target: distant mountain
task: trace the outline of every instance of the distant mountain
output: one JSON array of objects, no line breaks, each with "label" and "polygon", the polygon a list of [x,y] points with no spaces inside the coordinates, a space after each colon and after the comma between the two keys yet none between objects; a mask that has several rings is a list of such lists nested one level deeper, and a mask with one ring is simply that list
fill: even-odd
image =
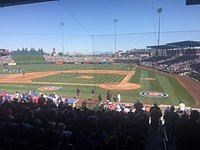
[{"label": "distant mountain", "polygon": [[113,54],[113,52],[104,52],[101,54]]},{"label": "distant mountain", "polygon": [[95,54],[113,54],[113,52],[109,51],[95,51]]}]

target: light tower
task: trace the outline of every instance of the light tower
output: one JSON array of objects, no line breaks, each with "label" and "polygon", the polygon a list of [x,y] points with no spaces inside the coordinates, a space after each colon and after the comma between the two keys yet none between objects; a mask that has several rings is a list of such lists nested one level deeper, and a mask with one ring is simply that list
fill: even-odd
[{"label": "light tower", "polygon": [[115,56],[116,54],[116,25],[118,21],[118,19],[114,19],[113,22],[114,20],[115,28]]},{"label": "light tower", "polygon": [[64,42],[63,33],[63,29],[64,23],[62,22],[59,24],[61,25],[62,37],[62,52],[64,56]]},{"label": "light tower", "polygon": [[162,11],[162,8],[158,8],[160,9],[157,9],[157,12],[159,16],[158,31],[158,47],[160,43],[160,15]]}]

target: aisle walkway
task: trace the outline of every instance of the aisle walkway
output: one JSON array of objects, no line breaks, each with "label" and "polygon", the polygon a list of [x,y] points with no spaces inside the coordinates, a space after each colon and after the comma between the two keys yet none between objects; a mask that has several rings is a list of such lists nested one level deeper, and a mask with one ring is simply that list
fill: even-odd
[{"label": "aisle walkway", "polygon": [[164,147],[161,135],[162,134],[158,133],[151,129],[149,129],[147,137],[145,143],[144,150],[164,150]]}]

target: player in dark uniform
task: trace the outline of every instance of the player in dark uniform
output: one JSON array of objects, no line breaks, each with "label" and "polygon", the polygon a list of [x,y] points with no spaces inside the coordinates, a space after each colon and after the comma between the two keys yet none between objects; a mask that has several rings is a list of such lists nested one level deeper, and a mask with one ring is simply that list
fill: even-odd
[{"label": "player in dark uniform", "polygon": [[61,75],[62,77],[64,73],[64,72],[62,70]]},{"label": "player in dark uniform", "polygon": [[80,97],[80,92],[81,92],[80,88],[77,88],[76,92],[78,100]]},{"label": "player in dark uniform", "polygon": [[95,89],[92,89],[91,92],[92,100],[96,99],[95,98],[95,96],[96,92]]},{"label": "player in dark uniform", "polygon": [[102,97],[100,93],[98,96],[98,102],[102,102]]},{"label": "player in dark uniform", "polygon": [[78,76],[78,71],[76,69],[76,76]]}]

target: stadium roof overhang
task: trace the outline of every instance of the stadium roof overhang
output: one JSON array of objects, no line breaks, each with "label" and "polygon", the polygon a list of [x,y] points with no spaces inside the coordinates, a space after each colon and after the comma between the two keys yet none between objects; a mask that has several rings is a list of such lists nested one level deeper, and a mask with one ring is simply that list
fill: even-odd
[{"label": "stadium roof overhang", "polygon": [[186,0],[186,5],[193,5],[200,4],[200,0]]},{"label": "stadium roof overhang", "polygon": [[9,6],[20,5],[34,3],[42,2],[53,1],[59,1],[57,0],[0,0],[0,7],[5,7]]},{"label": "stadium roof overhang", "polygon": [[178,48],[178,47],[170,45],[159,45],[155,46],[147,46],[147,48],[156,49],[171,49]]},{"label": "stadium roof overhang", "polygon": [[183,48],[200,47],[200,41],[181,41],[179,42],[168,43],[165,45],[159,45],[151,46],[147,46],[147,48],[154,49],[158,49],[156,50],[160,49],[163,50],[161,49],[166,49],[171,50],[169,49]]},{"label": "stadium roof overhang", "polygon": [[180,47],[182,48],[186,47],[184,48],[191,47],[200,47],[200,41],[183,41],[179,42],[167,43],[167,45]]}]

